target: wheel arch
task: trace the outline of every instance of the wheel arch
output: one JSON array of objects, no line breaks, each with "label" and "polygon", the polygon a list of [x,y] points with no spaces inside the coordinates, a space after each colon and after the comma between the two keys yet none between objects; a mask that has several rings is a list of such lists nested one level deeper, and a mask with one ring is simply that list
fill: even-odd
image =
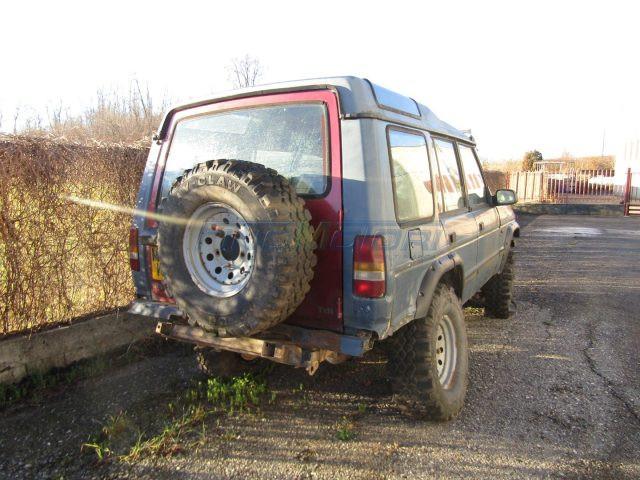
[{"label": "wheel arch", "polygon": [[464,286],[464,267],[460,256],[457,252],[445,256],[434,261],[428,269],[424,276],[419,289],[416,305],[416,311],[415,318],[421,318],[426,316],[434,294],[438,284],[445,282],[453,288],[457,296],[461,299]]},{"label": "wheel arch", "polygon": [[517,222],[513,222],[513,224],[509,225],[507,231],[503,248],[503,253],[501,262],[500,267],[501,272],[504,268],[505,264],[510,251],[515,247],[515,238],[520,238],[520,227]]},{"label": "wheel arch", "polygon": [[513,248],[514,246],[515,248],[515,242],[514,238],[520,238],[520,227],[516,225],[513,230],[513,233],[511,237],[509,245]]}]

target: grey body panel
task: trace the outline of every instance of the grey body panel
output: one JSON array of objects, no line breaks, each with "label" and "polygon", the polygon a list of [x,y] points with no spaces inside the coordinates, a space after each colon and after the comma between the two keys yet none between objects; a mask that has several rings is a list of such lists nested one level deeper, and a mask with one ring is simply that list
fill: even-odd
[{"label": "grey body panel", "polygon": [[477,271],[475,267],[477,263],[477,241],[478,235],[477,226],[472,212],[465,210],[462,211],[458,210],[441,215],[440,219],[448,244],[448,252],[456,254],[458,259],[457,263],[462,265],[463,279],[462,299],[465,301],[473,295],[477,289]]},{"label": "grey body panel", "polygon": [[500,219],[495,207],[492,207],[487,204],[475,209],[472,213],[475,219],[478,231],[478,251],[476,264],[477,276],[477,290],[481,288],[489,279],[499,271],[501,247],[503,242],[501,242]]}]

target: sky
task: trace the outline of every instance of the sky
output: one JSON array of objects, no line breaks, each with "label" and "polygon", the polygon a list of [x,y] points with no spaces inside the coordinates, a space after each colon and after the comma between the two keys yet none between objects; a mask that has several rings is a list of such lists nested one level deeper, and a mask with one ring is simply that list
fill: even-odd
[{"label": "sky", "polygon": [[0,109],[3,132],[12,130],[16,108],[24,116],[37,111],[46,118],[46,109],[62,103],[72,114],[90,104],[98,89],[129,88],[134,79],[148,85],[155,98],[165,96],[176,102],[205,97],[230,87],[226,68],[232,58],[248,54],[258,58],[265,67],[261,83],[344,74],[362,76],[388,88],[410,96],[432,109],[439,117],[458,128],[472,130],[482,158],[492,161],[521,158],[525,151],[538,148],[547,159],[569,153],[575,156],[602,154],[604,134],[604,154],[616,154],[623,142],[640,137],[640,5],[633,1],[420,1],[267,1],[219,2],[175,1],[45,2],[4,0],[0,17]]}]

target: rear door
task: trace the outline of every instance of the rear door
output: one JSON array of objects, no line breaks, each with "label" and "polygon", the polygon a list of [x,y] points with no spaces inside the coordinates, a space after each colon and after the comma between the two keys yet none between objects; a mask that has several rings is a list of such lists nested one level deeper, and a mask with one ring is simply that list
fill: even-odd
[{"label": "rear door", "polygon": [[[311,222],[318,235],[317,261],[310,290],[301,304],[286,323],[342,331],[342,249],[334,247],[341,244],[342,195],[340,129],[337,93],[329,90],[312,90],[234,99],[179,111],[170,117],[167,129],[170,133],[169,140],[163,144],[150,195],[149,211],[154,212],[161,197],[167,194],[172,183],[185,170],[200,162],[218,158],[235,158],[264,164],[289,178],[311,214]],[[317,116],[303,117],[293,114],[307,106],[321,107],[323,111],[322,120],[316,122]],[[311,189],[319,177],[316,171],[309,173],[306,165],[315,163],[314,157],[321,157],[321,189]],[[149,226],[156,230],[157,222],[149,217]],[[155,296],[155,300],[166,301]]]},{"label": "rear door", "polygon": [[458,149],[464,176],[468,203],[478,231],[478,250],[476,266],[477,272],[477,283],[479,288],[496,273],[500,263],[500,220],[496,209],[490,205],[488,193],[476,155],[472,147],[458,142]]},{"label": "rear door", "polygon": [[413,318],[420,284],[430,260],[434,258],[437,252],[429,247],[438,244],[438,236],[442,235],[440,226],[435,219],[435,205],[433,191],[433,181],[428,152],[427,139],[422,132],[393,125],[387,127],[387,137],[396,220],[401,232],[398,244],[402,248],[387,248],[387,254],[393,256],[389,264],[394,281],[395,294],[393,300],[393,325],[401,325]]},{"label": "rear door", "polygon": [[436,179],[441,193],[440,203],[441,207],[440,220],[448,241],[450,250],[457,253],[462,261],[464,281],[463,301],[471,297],[475,292],[478,284],[476,267],[477,259],[477,226],[474,213],[469,208],[455,142],[445,138],[433,137],[433,145],[436,155],[438,167],[438,175]]},{"label": "rear door", "polygon": [[319,101],[326,107],[327,121],[323,128],[323,143],[325,147],[324,155],[327,166],[327,186],[323,195],[305,196],[305,203],[312,217],[311,222],[314,227],[316,240],[318,246],[316,250],[317,263],[314,269],[314,276],[304,301],[285,323],[321,329],[328,329],[341,332],[343,328],[343,293],[342,248],[337,248],[342,245],[342,171],[340,125],[337,95],[327,89],[313,92],[293,93],[288,95],[298,101]]}]

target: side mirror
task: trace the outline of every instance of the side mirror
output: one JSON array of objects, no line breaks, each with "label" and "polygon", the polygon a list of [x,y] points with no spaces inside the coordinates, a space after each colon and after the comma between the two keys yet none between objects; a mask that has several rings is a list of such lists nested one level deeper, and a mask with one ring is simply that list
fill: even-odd
[{"label": "side mirror", "polygon": [[498,206],[503,205],[511,205],[517,203],[517,198],[516,194],[513,190],[507,189],[498,189],[493,197],[493,203]]}]

